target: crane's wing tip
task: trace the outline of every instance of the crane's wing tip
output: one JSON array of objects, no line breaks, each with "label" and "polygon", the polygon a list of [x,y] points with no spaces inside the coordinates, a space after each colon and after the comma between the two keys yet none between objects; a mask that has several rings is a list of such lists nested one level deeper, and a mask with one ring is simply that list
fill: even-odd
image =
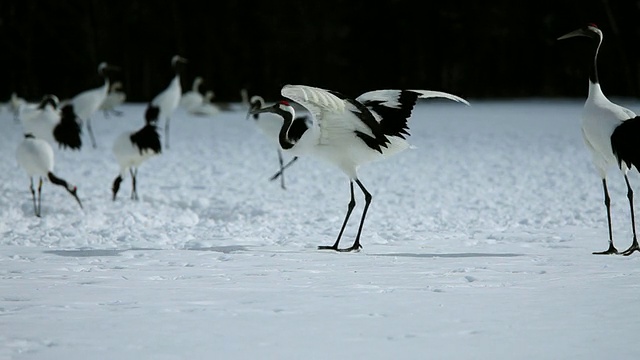
[{"label": "crane's wing tip", "polygon": [[444,92],[427,90],[411,90],[420,94],[419,97],[422,98],[444,98],[461,103],[466,104],[464,105],[470,106],[470,103],[466,100],[458,96]]}]

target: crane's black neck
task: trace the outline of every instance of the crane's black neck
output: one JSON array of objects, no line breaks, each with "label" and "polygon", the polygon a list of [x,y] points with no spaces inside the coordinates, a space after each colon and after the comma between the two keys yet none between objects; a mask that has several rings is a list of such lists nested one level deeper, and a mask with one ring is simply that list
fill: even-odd
[{"label": "crane's black neck", "polygon": [[284,120],[279,135],[279,142],[282,149],[286,150],[291,149],[295,145],[288,137],[288,133],[291,126],[293,122],[291,114],[287,113],[283,113],[285,114],[280,114]]}]

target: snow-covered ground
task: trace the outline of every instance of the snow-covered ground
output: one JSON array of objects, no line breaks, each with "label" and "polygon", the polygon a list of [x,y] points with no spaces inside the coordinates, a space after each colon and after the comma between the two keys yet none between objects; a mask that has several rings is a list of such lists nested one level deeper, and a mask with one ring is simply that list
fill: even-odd
[{"label": "snow-covered ground", "polygon": [[[46,182],[42,190],[42,218],[34,217],[28,178],[16,164],[15,151],[23,131],[6,110],[0,119],[0,359],[605,359],[639,359],[640,349],[634,343],[640,331],[640,256],[595,256],[590,253],[607,248],[607,226],[601,186],[580,136],[580,113],[584,100],[469,101],[471,106],[444,101],[420,101],[411,120],[411,141],[416,147],[383,162],[362,166],[359,176],[374,197],[363,231],[363,250],[358,253],[334,253],[315,249],[334,242],[349,201],[348,179],[335,168],[305,157],[286,171],[287,191],[268,179],[278,168],[276,149],[239,110],[204,119],[178,110],[171,123],[171,148],[141,166],[138,176],[139,202],[130,201],[130,177],[124,180],[117,201],[111,201],[111,185],[119,170],[110,147],[119,132],[141,127],[144,104],[125,104],[122,118],[95,115],[92,124],[99,148],[93,149],[84,133],[85,147],[79,152],[56,150],[56,174],[78,186],[84,210],[62,189]],[[610,172],[614,239],[621,250],[632,243],[625,184],[619,172]],[[353,240],[364,200],[357,194],[358,204],[340,245],[349,246]],[[634,171],[629,178],[640,192],[640,177]],[[640,102],[617,100],[637,112]]]}]

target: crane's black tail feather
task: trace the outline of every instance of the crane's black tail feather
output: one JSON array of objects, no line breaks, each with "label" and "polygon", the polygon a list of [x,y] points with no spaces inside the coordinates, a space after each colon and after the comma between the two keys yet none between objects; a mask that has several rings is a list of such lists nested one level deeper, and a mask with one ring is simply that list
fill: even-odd
[{"label": "crane's black tail feather", "polygon": [[613,152],[617,159],[619,167],[622,169],[623,164],[630,170],[634,165],[639,172],[640,170],[640,116],[635,117],[625,121],[616,128],[611,136],[611,143]]}]

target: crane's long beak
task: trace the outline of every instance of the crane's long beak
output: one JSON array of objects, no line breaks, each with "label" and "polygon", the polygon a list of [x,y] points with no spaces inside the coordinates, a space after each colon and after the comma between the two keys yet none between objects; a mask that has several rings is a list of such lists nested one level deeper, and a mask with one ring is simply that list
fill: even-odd
[{"label": "crane's long beak", "polygon": [[81,209],[83,209],[83,208],[82,204],[80,200],[76,194],[74,194],[74,197],[77,201]]},{"label": "crane's long beak", "polygon": [[251,109],[248,114],[247,117],[250,115],[252,115],[269,112],[274,113],[276,112],[276,106],[278,105],[272,105],[272,106],[256,109]]},{"label": "crane's long beak", "polygon": [[260,110],[259,105],[256,103],[255,105],[250,103],[249,104],[249,111],[247,111],[247,117],[245,117],[245,120],[249,120],[249,117],[251,117],[251,115],[255,115],[252,113],[257,110]]},{"label": "crane's long beak", "polygon": [[557,38],[557,40],[562,40],[578,36],[584,36],[589,37],[588,33],[587,33],[581,28],[568,33],[564,35]]},{"label": "crane's long beak", "polygon": [[246,119],[249,119],[250,116],[259,113],[256,111],[261,110],[259,106],[260,106],[259,103],[255,102],[257,103],[252,103],[248,104],[250,105],[249,111],[247,112]]},{"label": "crane's long beak", "polygon": [[77,187],[74,187],[72,190],[68,189],[67,190],[76,200],[78,203],[81,209],[83,209],[83,207],[81,201],[77,195]]},{"label": "crane's long beak", "polygon": [[106,69],[114,71],[119,71],[122,69],[118,66],[112,65],[108,64],[110,65],[107,65]]}]

